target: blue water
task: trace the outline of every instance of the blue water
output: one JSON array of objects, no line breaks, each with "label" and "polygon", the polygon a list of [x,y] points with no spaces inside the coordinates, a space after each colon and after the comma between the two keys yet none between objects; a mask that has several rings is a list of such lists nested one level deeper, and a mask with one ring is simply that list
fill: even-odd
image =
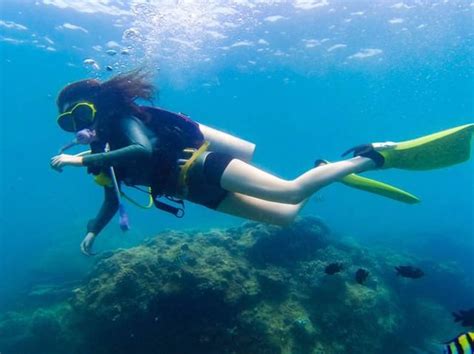
[{"label": "blue water", "polygon": [[[284,178],[293,178],[310,168],[317,157],[336,161],[347,148],[361,143],[390,140],[399,141],[474,121],[473,96],[473,4],[468,1],[302,1],[222,2],[218,5],[208,2],[162,1],[149,6],[145,0],[132,2],[64,0],[21,1],[4,0],[1,5],[0,32],[0,105],[1,109],[0,178],[0,306],[9,308],[20,292],[41,279],[58,279],[81,276],[91,262],[78,252],[87,220],[94,216],[101,203],[102,193],[82,169],[68,168],[60,174],[49,168],[49,159],[72,138],[56,126],[55,96],[65,84],[88,77],[106,79],[117,73],[143,66],[153,69],[160,94],[155,103],[167,109],[184,112],[196,120],[239,136],[257,144],[254,164]],[[474,253],[473,198],[474,160],[457,166],[429,172],[379,171],[367,174],[411,191],[422,199],[422,204],[410,206],[336,185],[324,189],[308,203],[302,215],[319,215],[335,232],[364,244],[389,247],[435,260],[449,260],[472,272]],[[96,242],[97,251],[132,246],[166,228],[204,229],[240,224],[242,220],[188,204],[186,218],[179,220],[154,210],[145,212],[128,207],[133,229],[119,238],[115,218]],[[455,304],[467,307],[474,294],[456,294]],[[84,64],[85,59],[95,59],[97,68]],[[110,49],[118,51],[113,57],[105,52]],[[112,74],[105,69],[108,64],[113,67]]]}]

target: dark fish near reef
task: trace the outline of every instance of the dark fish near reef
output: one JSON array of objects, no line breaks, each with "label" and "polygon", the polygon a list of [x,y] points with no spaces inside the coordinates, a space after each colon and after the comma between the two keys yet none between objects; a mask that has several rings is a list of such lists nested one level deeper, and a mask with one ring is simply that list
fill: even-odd
[{"label": "dark fish near reef", "polygon": [[332,263],[325,267],[325,273],[329,275],[331,275],[335,274],[339,272],[343,269],[343,267],[342,263]]},{"label": "dark fish near reef", "polygon": [[355,276],[355,278],[357,282],[357,283],[362,284],[367,280],[369,273],[368,271],[362,268],[360,268],[356,271]]},{"label": "dark fish near reef", "polygon": [[423,271],[419,268],[418,268],[411,266],[399,266],[394,268],[397,272],[397,275],[408,278],[417,279],[422,277],[425,275]]},{"label": "dark fish near reef", "polygon": [[474,354],[474,332],[468,332],[462,334],[455,338],[449,341],[444,343],[444,354]]},{"label": "dark fish near reef", "polygon": [[454,317],[454,321],[457,322],[461,322],[462,327],[474,327],[474,308],[472,308],[468,310],[461,310],[457,312],[459,313],[453,312],[452,314]]}]

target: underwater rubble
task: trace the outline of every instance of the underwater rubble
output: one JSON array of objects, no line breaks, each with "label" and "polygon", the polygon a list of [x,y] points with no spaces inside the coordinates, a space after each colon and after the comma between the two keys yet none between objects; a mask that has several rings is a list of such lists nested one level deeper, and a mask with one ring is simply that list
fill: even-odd
[{"label": "underwater rubble", "polygon": [[[109,252],[98,259],[93,269],[82,283],[67,290],[59,286],[50,288],[37,288],[34,294],[37,302],[40,295],[48,299],[44,306],[0,315],[0,352],[4,354],[73,353],[101,354],[110,353],[144,354],[155,353],[277,354],[394,353],[410,353],[410,348],[421,347],[431,340],[444,338],[452,325],[448,310],[429,296],[410,296],[407,282],[399,284],[392,267],[404,256],[377,253],[334,239],[326,225],[318,218],[306,217],[285,228],[254,223],[247,223],[235,228],[206,231],[166,231],[137,247]],[[332,262],[344,263],[344,271],[333,275],[325,274],[325,267]],[[365,283],[359,285],[354,274],[361,267],[371,272]]]}]

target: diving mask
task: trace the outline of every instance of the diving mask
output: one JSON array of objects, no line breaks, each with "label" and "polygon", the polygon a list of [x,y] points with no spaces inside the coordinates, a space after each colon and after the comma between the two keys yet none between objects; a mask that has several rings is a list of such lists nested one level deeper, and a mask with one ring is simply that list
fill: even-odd
[{"label": "diving mask", "polygon": [[94,121],[97,111],[93,103],[87,102],[80,102],[76,104],[70,109],[66,111],[58,116],[57,122],[62,129],[66,131],[72,132],[76,132],[86,128],[90,126]]}]

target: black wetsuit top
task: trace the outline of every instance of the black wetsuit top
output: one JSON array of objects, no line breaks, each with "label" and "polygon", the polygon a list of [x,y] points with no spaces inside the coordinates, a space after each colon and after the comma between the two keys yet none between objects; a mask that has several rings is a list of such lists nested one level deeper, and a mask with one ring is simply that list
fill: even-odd
[{"label": "black wetsuit top", "polygon": [[[113,123],[108,125],[107,132],[101,131],[106,138],[91,144],[92,154],[83,157],[83,164],[88,167],[89,172],[95,174],[102,172],[109,173],[109,167],[113,165],[118,182],[122,181],[129,185],[137,185],[152,186],[162,183],[167,179],[170,170],[174,167],[173,156],[160,150],[160,142],[158,136],[154,133],[138,118],[131,116],[117,117]],[[87,231],[97,234],[102,230],[118,210],[118,201],[114,189],[109,187],[104,187],[104,201],[100,210],[96,217],[88,222]],[[109,144],[111,150],[105,153],[106,140]]]},{"label": "black wetsuit top", "polygon": [[[140,106],[140,118],[129,116],[114,117],[105,122],[102,127],[97,128],[99,141],[91,144],[91,154],[83,157],[83,164],[88,167],[88,172],[96,175],[102,172],[109,174],[112,165],[118,181],[129,185],[151,186],[153,196],[160,195],[175,196],[178,188],[177,183],[179,171],[176,161],[182,157],[182,150],[187,147],[198,148],[205,141],[198,124],[181,114],[166,111],[156,107],[150,107]],[[224,170],[233,157],[222,153],[209,152],[203,165],[190,171],[189,175],[187,200],[215,209],[228,193],[220,187],[220,178]],[[119,202],[113,187],[104,187],[104,202],[96,217],[88,222],[87,231],[97,234],[103,229],[118,210]],[[107,142],[110,147],[110,152],[104,152]]]}]

